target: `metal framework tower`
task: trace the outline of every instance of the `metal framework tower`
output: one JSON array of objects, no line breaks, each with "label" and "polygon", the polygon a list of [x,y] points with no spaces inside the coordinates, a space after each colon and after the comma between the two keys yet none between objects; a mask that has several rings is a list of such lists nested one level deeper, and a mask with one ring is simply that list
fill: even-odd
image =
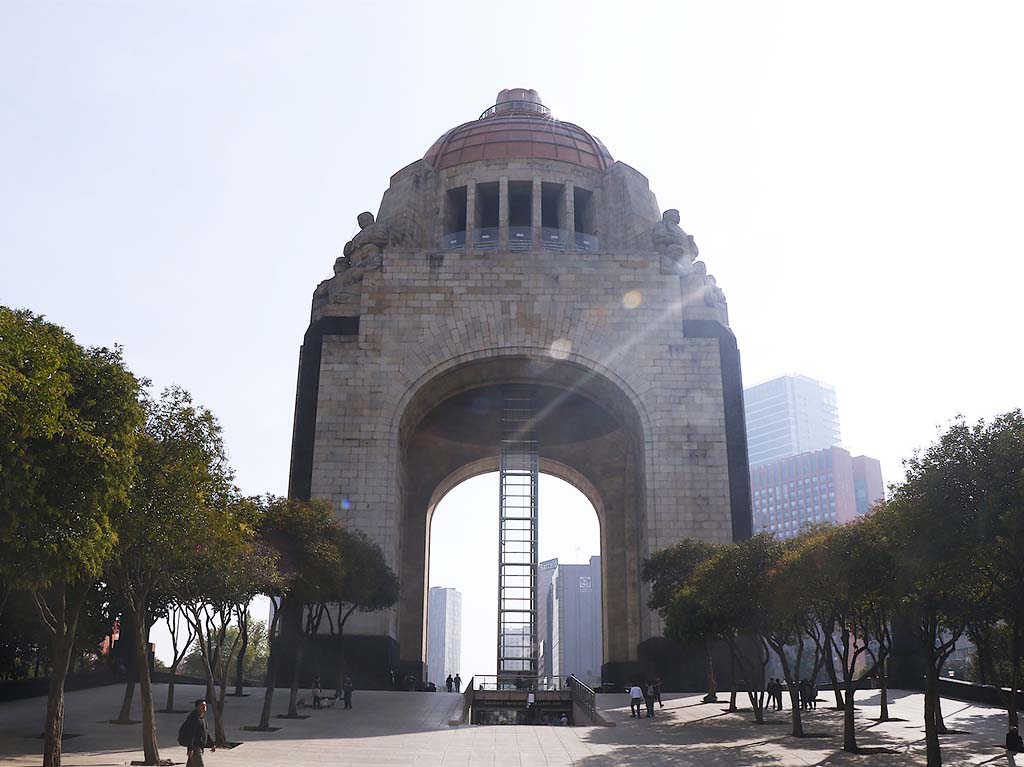
[{"label": "metal framework tower", "polygon": [[537,608],[536,585],[538,558],[537,540],[538,514],[538,447],[534,432],[535,400],[530,387],[509,385],[502,392],[499,505],[499,590],[497,668],[500,684],[514,684],[516,680],[537,677]]}]

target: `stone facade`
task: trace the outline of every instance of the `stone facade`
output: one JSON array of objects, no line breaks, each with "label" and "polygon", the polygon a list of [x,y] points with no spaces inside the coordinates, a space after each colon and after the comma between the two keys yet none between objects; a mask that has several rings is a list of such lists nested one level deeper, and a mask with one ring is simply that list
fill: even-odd
[{"label": "stone facade", "polygon": [[[361,617],[353,631],[394,639],[404,669],[422,662],[430,514],[445,492],[468,476],[497,468],[498,445],[483,438],[492,410],[464,404],[475,390],[485,403],[487,391],[506,383],[534,383],[548,393],[550,426],[540,445],[542,469],[571,481],[591,499],[601,519],[605,664],[618,668],[636,661],[636,643],[659,632],[658,618],[647,610],[638,570],[645,556],[688,535],[723,542],[750,534],[750,503],[738,358],[723,303],[699,274],[683,274],[651,245],[650,231],[662,216],[643,176],[620,162],[602,171],[555,160],[529,158],[470,162],[440,171],[421,160],[395,174],[375,222],[377,245],[358,246],[359,262],[343,263],[314,293],[312,321],[301,352],[290,492],[293,496],[329,498],[346,524],[367,532],[381,547],[402,581],[402,600],[396,611]],[[509,182],[533,191],[529,249],[509,249]],[[498,195],[498,243],[477,247],[478,191]],[[559,216],[565,250],[545,247],[541,207],[543,195]],[[581,241],[572,228],[577,187],[587,189],[589,235]],[[461,248],[445,247],[446,223],[460,222],[461,211],[451,212],[452,201],[467,206]]]}]

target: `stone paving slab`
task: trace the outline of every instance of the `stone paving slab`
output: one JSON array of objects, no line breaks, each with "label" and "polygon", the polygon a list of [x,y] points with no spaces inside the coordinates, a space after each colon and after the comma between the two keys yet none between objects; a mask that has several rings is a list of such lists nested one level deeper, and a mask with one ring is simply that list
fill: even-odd
[{"label": "stone paving slab", "polygon": [[[240,765],[251,767],[322,767],[326,765],[459,766],[493,765],[499,767],[539,765],[593,767],[696,765],[703,767],[803,767],[807,765],[924,765],[923,695],[891,690],[890,714],[907,721],[879,724],[870,718],[878,716],[878,692],[869,690],[858,694],[858,737],[861,747],[887,752],[853,755],[841,751],[842,716],[824,701],[805,717],[805,731],[822,737],[789,738],[789,712],[768,712],[766,725],[755,725],[750,710],[727,714],[724,704],[701,704],[699,695],[668,695],[654,719],[631,719],[626,695],[601,695],[598,702],[605,716],[617,723],[616,727],[568,727],[448,726],[448,721],[461,711],[462,697],[454,694],[356,691],[353,710],[305,711],[309,719],[272,721],[280,730],[270,733],[247,732],[240,727],[256,723],[262,702],[261,690],[252,689],[248,697],[227,699],[226,720],[229,739],[243,741],[241,746],[207,755],[209,767]],[[106,722],[118,711],[123,688],[114,686],[67,693],[67,732],[79,735],[64,742],[65,767],[96,767],[127,764],[141,757],[140,725],[112,725]],[[943,705],[948,727],[966,733],[942,737],[945,765],[1015,765],[999,745],[1005,733],[1005,711],[945,699]],[[45,701],[44,697],[0,704],[0,765],[14,767],[40,764],[41,741],[30,736],[41,731]],[[184,763],[185,751],[174,742],[183,714],[157,714],[162,757]],[[176,697],[180,709],[204,692],[198,686],[178,685]],[[280,689],[275,697],[275,712],[285,708],[288,691]],[[155,685],[157,702],[164,701],[165,685]],[[137,700],[133,718],[140,718]]]}]

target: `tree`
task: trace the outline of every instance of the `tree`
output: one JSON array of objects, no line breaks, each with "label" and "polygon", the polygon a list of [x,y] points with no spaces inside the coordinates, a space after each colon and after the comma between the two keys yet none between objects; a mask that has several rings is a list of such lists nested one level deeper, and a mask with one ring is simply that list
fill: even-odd
[{"label": "tree", "polygon": [[166,620],[171,638],[172,650],[172,662],[168,670],[168,685],[165,712],[174,713],[174,701],[175,683],[178,670],[195,641],[196,635],[191,623],[186,620],[182,606],[176,600],[167,612]]},{"label": "tree", "polygon": [[992,626],[998,616],[1005,621],[1008,644],[1008,677],[1005,681],[1011,689],[1006,699],[1009,727],[1019,726],[1016,695],[1022,684],[1021,670],[1024,657],[1024,501],[1024,413],[1019,408],[996,418],[989,424],[980,421],[970,432],[975,446],[975,464],[977,495],[977,565],[984,581],[986,594],[993,610],[972,623],[979,653],[984,653],[986,638],[984,625]]},{"label": "tree", "polygon": [[897,574],[902,611],[911,626],[925,658],[926,671],[925,698],[926,755],[928,767],[940,767],[942,762],[938,737],[941,725],[938,682],[942,667],[970,620],[981,579],[974,562],[975,547],[974,538],[978,520],[975,447],[971,431],[961,419],[954,422],[931,447],[905,462],[906,478],[883,508],[874,513],[892,541],[899,566]]},{"label": "tree", "polygon": [[[775,561],[768,571],[768,609],[760,631],[765,641],[774,651],[780,662],[791,699],[792,736],[804,737],[798,691],[808,626],[813,620],[810,595],[814,587],[813,582],[808,580],[811,558],[806,556],[808,549],[805,540],[814,538],[814,533],[806,532],[794,539],[784,542],[773,552]],[[796,643],[795,661],[792,665],[786,648]],[[811,679],[816,672],[819,659],[815,656]]]},{"label": "tree", "polygon": [[210,411],[194,404],[191,395],[179,386],[165,389],[156,400],[146,396],[141,399],[146,419],[137,440],[137,477],[131,489],[129,506],[113,520],[119,537],[109,569],[113,581],[120,587],[131,613],[131,625],[142,708],[142,735],[145,764],[158,764],[160,759],[156,733],[155,711],[148,661],[148,632],[159,610],[154,610],[153,599],[161,592],[169,592],[178,573],[187,568],[196,555],[196,543],[206,536],[207,506],[229,492],[231,480],[219,424]]},{"label": "tree", "polygon": [[134,468],[134,447],[142,416],[138,401],[139,382],[124,366],[120,350],[101,348],[82,349],[64,330],[28,312],[0,307],[0,456],[0,542],[5,552],[0,568],[6,583],[31,592],[49,637],[51,671],[44,741],[44,767],[60,765],[63,724],[63,689],[75,646],[78,621],[84,604],[117,539],[110,517],[125,508]]},{"label": "tree", "polygon": [[270,649],[266,673],[264,699],[258,730],[268,730],[273,696],[283,649],[282,642],[290,640],[297,652],[300,638],[304,604],[308,604],[310,592],[306,579],[309,574],[324,568],[340,571],[340,526],[334,518],[330,503],[323,500],[304,501],[269,497],[265,501],[266,508],[259,526],[259,539],[273,555],[278,576],[273,588],[267,594],[278,599],[269,630]]},{"label": "tree", "polygon": [[700,607],[715,625],[721,626],[732,662],[741,670],[757,724],[764,724],[766,670],[770,658],[769,647],[763,638],[769,610],[767,572],[778,559],[779,544],[771,535],[761,534],[745,541],[718,547],[713,554],[696,568],[687,588],[688,596],[698,600]]},{"label": "tree", "polygon": [[874,662],[864,675],[878,674],[885,676],[882,667],[891,647],[889,620],[890,609],[898,597],[892,586],[896,577],[896,558],[886,534],[885,517],[877,512],[871,516],[828,530],[819,542],[830,566],[819,587],[829,589],[835,600],[835,629],[828,637],[833,654],[841,663],[844,704],[844,750],[855,753],[858,749],[856,741],[855,698],[857,665],[864,655],[874,656]]},{"label": "tree", "polygon": [[702,609],[700,601],[686,589],[697,567],[711,557],[715,550],[714,544],[702,540],[689,538],[655,553],[644,562],[641,573],[642,581],[652,584],[648,607],[657,611],[666,624],[666,636],[684,646],[699,644],[705,653],[707,697],[706,702],[717,702],[717,687],[711,645],[724,634],[723,627],[717,623],[715,613]]},{"label": "tree", "polygon": [[399,599],[399,584],[397,576],[387,564],[381,549],[360,531],[342,530],[341,547],[342,565],[337,590],[333,597],[336,615],[333,621],[328,611],[328,624],[331,634],[337,636],[339,651],[339,667],[337,689],[341,688],[346,669],[344,639],[345,624],[355,611],[367,613],[379,611],[393,606]]},{"label": "tree", "polygon": [[262,511],[257,499],[239,497],[232,491],[228,497],[215,500],[204,508],[204,538],[194,543],[197,552],[190,565],[175,578],[174,594],[183,606],[186,619],[194,630],[207,682],[208,697],[214,716],[215,741],[220,745],[228,743],[223,720],[224,706],[231,661],[235,654],[239,638],[237,631],[231,633],[229,642],[229,630],[236,618],[236,605],[249,603],[254,595],[271,589],[276,577],[276,565],[273,557],[256,535]]}]

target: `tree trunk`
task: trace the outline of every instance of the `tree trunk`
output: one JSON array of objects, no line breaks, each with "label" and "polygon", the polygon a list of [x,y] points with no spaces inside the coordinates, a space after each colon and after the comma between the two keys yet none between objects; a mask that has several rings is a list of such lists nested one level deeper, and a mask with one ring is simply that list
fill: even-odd
[{"label": "tree trunk", "polygon": [[239,649],[239,659],[238,672],[234,678],[234,694],[241,696],[244,690],[245,682],[246,650],[249,649],[249,618],[248,614],[243,614],[240,610],[239,615],[239,632],[241,636],[242,645]]},{"label": "tree trunk", "polygon": [[938,696],[938,674],[934,662],[934,648],[929,653],[929,664],[927,669],[924,712],[926,740],[926,751],[927,767],[941,767],[942,763],[940,747],[936,725],[936,707]]},{"label": "tree trunk", "polygon": [[175,683],[178,667],[177,663],[169,669],[167,694],[165,710],[168,713],[174,713],[174,701]]},{"label": "tree trunk", "polygon": [[215,741],[218,746],[226,746],[228,743],[223,717],[226,689],[226,672],[225,675],[224,684],[221,685],[219,694],[213,702],[214,716]]},{"label": "tree trunk", "polygon": [[44,623],[50,628],[50,675],[44,738],[43,767],[60,767],[61,762],[64,715],[64,686],[73,653],[77,624],[90,584],[69,586],[66,582],[57,582],[51,590],[52,604],[48,604],[42,594],[35,594],[36,605]]},{"label": "tree trunk", "polygon": [[977,684],[984,686],[989,684],[987,669],[989,663],[988,656],[988,643],[987,638],[979,632],[975,646],[977,661]]},{"label": "tree trunk", "polygon": [[287,716],[294,719],[298,716],[297,707],[298,694],[302,659],[304,654],[305,644],[304,638],[300,637],[296,647],[295,657],[292,677]]},{"label": "tree trunk", "polygon": [[880,694],[881,708],[879,720],[884,722],[889,720],[888,700],[887,659],[885,655],[879,661],[879,672]]},{"label": "tree trunk", "polygon": [[736,675],[736,666],[734,653],[730,647],[730,678],[731,688],[728,712],[734,712],[738,711],[737,703],[738,685]]},{"label": "tree trunk", "polygon": [[717,681],[715,677],[713,655],[706,640],[704,646],[706,661],[706,681],[707,693],[706,700],[709,702],[717,702]]},{"label": "tree trunk", "polygon": [[943,735],[948,734],[948,730],[945,724],[941,708],[941,696],[938,691],[938,688],[936,687],[934,710],[936,730],[938,734]]},{"label": "tree trunk", "polygon": [[257,726],[258,730],[267,731],[270,726],[270,720],[273,696],[275,688],[279,653],[274,652],[275,647],[278,643],[277,638],[271,637],[270,644],[270,651],[268,656],[267,667],[264,683],[264,698],[260,720]]},{"label": "tree trunk", "polygon": [[794,673],[790,671],[790,664],[782,663],[782,676],[785,677],[785,684],[790,690],[790,704],[793,710],[790,714],[793,724],[793,737],[804,737],[804,720],[800,710],[800,702],[797,698],[797,691],[792,678]]},{"label": "tree trunk", "polygon": [[114,721],[120,724],[127,724],[131,723],[131,710],[134,697],[137,669],[130,669],[129,674],[124,693],[120,710],[118,716]]},{"label": "tree trunk", "polygon": [[264,684],[264,698],[260,721],[256,729],[265,731],[269,729],[273,697],[277,680],[281,649],[285,633],[289,627],[289,621],[285,613],[286,606],[290,604],[286,598],[282,597],[279,606],[275,611],[268,630],[269,653]]},{"label": "tree trunk", "polygon": [[153,700],[152,683],[149,670],[147,633],[145,614],[140,615],[136,614],[135,626],[136,666],[140,689],[140,700],[142,712],[142,737],[145,765],[158,765],[160,760],[156,729],[155,713]]},{"label": "tree trunk", "polygon": [[1014,622],[1011,632],[1011,669],[1010,692],[1007,709],[1008,713],[1008,729],[1019,726],[1019,718],[1017,704],[1017,690],[1021,687],[1020,674],[1021,656],[1022,648],[1020,627]]},{"label": "tree trunk", "polygon": [[[792,736],[800,738],[804,737],[804,733],[802,725],[802,715],[797,697],[797,690],[793,680],[793,675],[784,651],[785,645],[781,645],[775,650],[783,669],[783,674],[790,692],[792,712],[791,710]],[[799,670],[799,655],[797,669]]]},{"label": "tree trunk", "polygon": [[836,674],[831,641],[832,641],[830,636],[826,638],[825,654],[826,658],[824,664],[828,676],[832,685],[836,702],[836,710],[845,710],[845,707],[840,684]]},{"label": "tree trunk", "polygon": [[844,718],[844,733],[843,737],[844,741],[843,750],[852,753],[857,753],[858,749],[856,738],[855,721],[855,695],[854,697],[855,684],[852,679],[845,683]]},{"label": "tree trunk", "polygon": [[61,762],[64,715],[64,685],[70,661],[73,643],[63,631],[51,638],[51,661],[52,667],[50,676],[44,737],[43,767],[60,767]]}]

